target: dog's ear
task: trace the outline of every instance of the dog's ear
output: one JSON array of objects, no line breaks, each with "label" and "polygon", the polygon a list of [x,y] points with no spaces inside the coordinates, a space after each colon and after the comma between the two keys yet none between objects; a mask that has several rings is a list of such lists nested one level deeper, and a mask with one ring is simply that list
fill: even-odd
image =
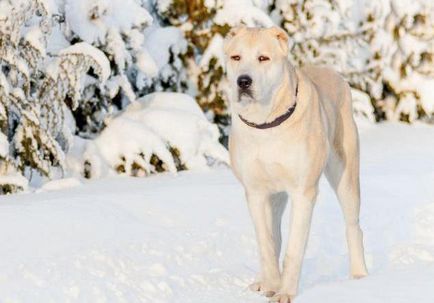
[{"label": "dog's ear", "polygon": [[224,42],[224,51],[226,54],[229,47],[230,41],[237,35],[246,29],[246,28],[244,25],[240,25],[232,28],[231,29],[227,34],[225,37]]},{"label": "dog's ear", "polygon": [[289,51],[289,48],[288,44],[289,38],[287,34],[282,28],[275,26],[274,26],[269,29],[271,33],[278,41],[281,48],[285,55],[287,55]]}]

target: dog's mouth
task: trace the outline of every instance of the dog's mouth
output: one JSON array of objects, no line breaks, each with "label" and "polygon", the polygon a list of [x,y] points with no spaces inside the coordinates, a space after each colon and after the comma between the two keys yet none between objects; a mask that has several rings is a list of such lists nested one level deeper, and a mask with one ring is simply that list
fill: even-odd
[{"label": "dog's mouth", "polygon": [[248,101],[252,101],[254,98],[252,90],[248,89],[239,89],[238,92],[238,100],[239,102]]}]

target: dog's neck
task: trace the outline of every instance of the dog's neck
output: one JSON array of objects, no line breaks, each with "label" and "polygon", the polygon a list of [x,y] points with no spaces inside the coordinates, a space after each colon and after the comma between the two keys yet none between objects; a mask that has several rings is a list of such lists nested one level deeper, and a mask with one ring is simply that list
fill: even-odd
[{"label": "dog's neck", "polygon": [[295,69],[292,65],[288,64],[284,74],[284,78],[280,86],[273,97],[272,102],[271,101],[272,106],[267,118],[267,121],[271,121],[286,112],[289,108],[293,106],[296,101],[297,77]]},{"label": "dog's neck", "polygon": [[265,105],[258,102],[254,102],[245,107],[241,112],[233,112],[233,117],[237,117],[241,114],[243,118],[255,124],[261,124],[271,122],[286,112],[293,106],[296,101],[296,96],[295,98],[297,83],[297,75],[294,67],[288,63],[285,67],[284,76],[273,93],[270,101]]}]

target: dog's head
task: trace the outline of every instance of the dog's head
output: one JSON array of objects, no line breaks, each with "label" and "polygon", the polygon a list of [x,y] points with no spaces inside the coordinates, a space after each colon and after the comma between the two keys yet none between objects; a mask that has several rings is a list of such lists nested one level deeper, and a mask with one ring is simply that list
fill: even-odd
[{"label": "dog's head", "polygon": [[288,63],[287,59],[288,53],[288,36],[283,30],[277,27],[265,28],[255,28],[239,27],[231,30],[225,40],[224,49],[225,54],[227,75],[230,87],[231,95],[231,100],[241,106],[245,106],[255,102],[265,106],[269,103],[273,93],[282,82],[285,69]]}]

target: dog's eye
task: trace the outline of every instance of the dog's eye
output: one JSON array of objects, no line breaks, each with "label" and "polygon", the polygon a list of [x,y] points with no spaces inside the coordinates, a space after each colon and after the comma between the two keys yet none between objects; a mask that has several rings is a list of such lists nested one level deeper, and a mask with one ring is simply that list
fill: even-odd
[{"label": "dog's eye", "polygon": [[270,60],[270,58],[266,56],[262,55],[258,57],[258,60],[261,62]]},{"label": "dog's eye", "polygon": [[238,55],[234,55],[230,57],[232,60],[236,61],[240,61],[241,57]]}]

